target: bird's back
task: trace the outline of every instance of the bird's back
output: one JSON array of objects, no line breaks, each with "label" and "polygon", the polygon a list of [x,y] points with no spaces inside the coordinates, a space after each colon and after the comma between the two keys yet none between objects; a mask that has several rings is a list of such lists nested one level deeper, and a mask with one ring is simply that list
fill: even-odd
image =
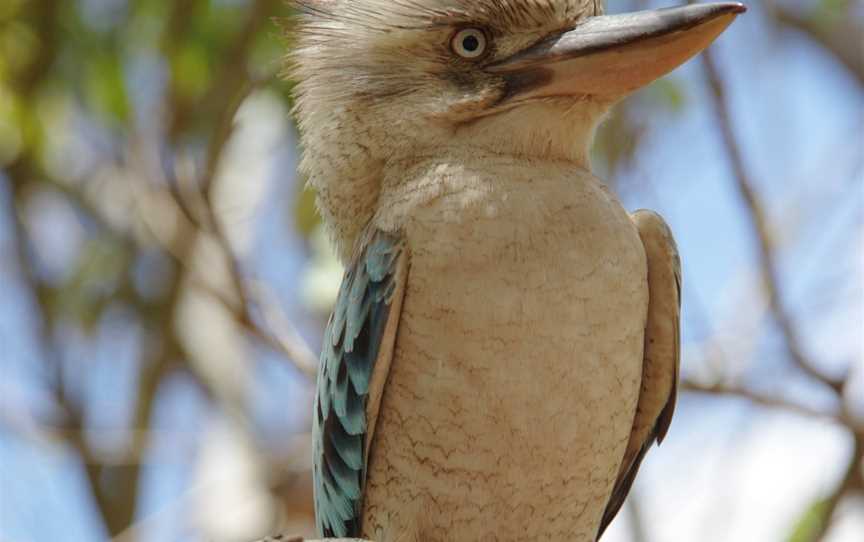
[{"label": "bird's back", "polygon": [[384,229],[399,223],[411,259],[395,350],[371,448],[364,500],[363,535],[379,542],[402,540],[550,540],[593,541],[629,436],[641,379],[643,336],[648,299],[644,251],[635,228],[616,198],[587,172],[561,164],[540,164],[499,157],[477,157],[475,165],[422,164],[406,171],[409,181],[379,208],[391,211],[375,218]]}]

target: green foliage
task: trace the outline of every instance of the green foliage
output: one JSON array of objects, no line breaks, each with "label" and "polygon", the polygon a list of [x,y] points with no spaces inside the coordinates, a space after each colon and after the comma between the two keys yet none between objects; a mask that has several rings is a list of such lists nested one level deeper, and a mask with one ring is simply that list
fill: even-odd
[{"label": "green foliage", "polygon": [[118,239],[106,236],[87,240],[74,265],[73,271],[64,283],[55,291],[53,300],[57,314],[61,315],[68,321],[77,322],[84,331],[92,332],[99,321],[103,311],[116,296],[118,288],[128,273],[132,256],[127,246]]},{"label": "green foliage", "polygon": [[314,233],[316,229],[321,223],[321,218],[317,210],[315,203],[315,192],[307,186],[301,185],[295,198],[295,203],[293,213],[295,230],[305,238],[307,238]]},{"label": "green foliage", "polygon": [[40,46],[38,37],[30,26],[15,20],[4,20],[0,19],[2,26],[0,30],[0,73],[12,78],[32,62]]},{"label": "green foliage", "polygon": [[646,92],[648,98],[661,112],[677,114],[683,111],[687,104],[687,97],[683,87],[680,82],[673,77],[664,77],[649,86]]},{"label": "green foliage", "polygon": [[687,105],[687,97],[682,84],[673,77],[666,77],[654,83],[631,99],[619,104],[598,131],[593,152],[594,163],[604,177],[614,182],[618,173],[628,168],[636,158],[636,152],[648,131],[649,127],[664,117],[681,113]]},{"label": "green foliage", "polygon": [[[86,464],[85,479],[111,538],[128,529],[137,511],[139,462],[119,467],[99,463],[99,456],[80,435],[89,413],[76,394],[64,388],[64,372],[88,375],[78,367],[65,367],[67,344],[56,338],[55,327],[75,328],[94,337],[110,308],[120,306],[147,330],[147,343],[141,347],[138,386],[130,400],[131,426],[133,437],[124,445],[143,455],[158,388],[176,366],[188,363],[183,340],[173,322],[186,285],[182,263],[192,257],[195,224],[225,146],[230,139],[233,116],[250,89],[266,87],[287,97],[287,86],[277,78],[284,50],[274,18],[285,18],[290,8],[281,0],[216,1],[206,0],[131,0],[107,3],[54,0],[0,0],[0,176],[14,237],[8,256],[35,301],[34,316],[44,334],[45,374],[61,373],[49,378],[44,391],[69,414],[68,444]],[[63,228],[68,222],[37,213],[31,197],[46,193],[63,201],[72,221],[78,221],[68,242],[81,243],[76,253],[57,259],[65,268],[51,269],[40,257],[67,240]],[[188,197],[191,187],[204,187],[180,218],[166,199]],[[183,190],[179,188],[178,162],[186,166]],[[153,228],[163,226],[164,237],[155,242]],[[46,247],[36,245],[48,236],[59,236]],[[161,204],[157,218],[142,216]],[[150,193],[171,194],[159,200]]]},{"label": "green foliage", "polygon": [[[149,112],[163,115],[166,143],[179,142],[202,153],[225,111],[230,111],[254,79],[287,97],[289,86],[276,79],[285,49],[274,18],[287,16],[288,8],[282,1],[214,2],[203,0],[130,0],[127,4],[103,13],[80,2],[5,0],[0,3],[0,165],[13,167],[12,181],[22,195],[63,185],[82,221],[92,225],[83,248],[61,284],[37,285],[49,319],[74,323],[83,330],[92,330],[112,300],[122,299],[122,291],[131,281],[137,251],[126,235],[94,215],[87,202],[93,178],[75,178],[61,166],[77,148],[75,138],[101,138],[111,142],[106,155],[88,157],[102,167],[115,161],[114,151],[132,147],[142,111],[142,94],[165,105]],[[142,77],[138,70],[142,59],[152,63],[167,76],[162,84],[151,76],[146,87],[132,87]],[[85,119],[89,126],[85,132],[76,133],[78,119]],[[148,313],[151,307],[136,307],[134,298],[129,304]]]},{"label": "green foliage", "polygon": [[818,10],[825,14],[835,14],[846,13],[853,3],[849,0],[820,0]]},{"label": "green foliage", "polygon": [[20,122],[21,108],[16,96],[10,89],[5,87],[0,84],[0,165],[8,163],[20,152],[23,142],[20,127]]},{"label": "green foliage", "polygon": [[[802,13],[819,27],[827,30],[840,22],[845,18],[855,16],[852,12],[855,8],[851,0],[821,0],[807,10]],[[860,35],[858,40],[860,43]],[[850,37],[854,40],[856,38]]]},{"label": "green foliage", "polygon": [[830,505],[828,499],[818,499],[811,504],[800,517],[797,521],[787,539],[787,542],[814,542],[819,539],[820,533],[824,532],[824,529],[829,519]]},{"label": "green foliage", "polygon": [[208,56],[208,49],[202,43],[196,42],[182,43],[170,57],[171,75],[177,97],[184,102],[191,102],[202,98],[211,85],[212,79],[212,71],[211,60]]},{"label": "green foliage", "polygon": [[84,76],[85,92],[85,98],[88,108],[110,123],[117,123],[124,124],[129,120],[130,106],[125,86],[122,61],[116,49],[111,49],[94,54],[88,63]]}]

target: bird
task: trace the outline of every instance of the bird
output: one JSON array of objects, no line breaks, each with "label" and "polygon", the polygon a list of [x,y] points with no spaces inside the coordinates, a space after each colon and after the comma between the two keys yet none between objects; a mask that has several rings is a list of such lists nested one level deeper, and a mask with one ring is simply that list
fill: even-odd
[{"label": "bird", "polygon": [[379,542],[475,540],[552,540],[591,542],[598,540],[622,506],[648,448],[666,437],[676,404],[680,349],[681,264],[671,229],[657,213],[643,209],[629,214],[613,191],[590,171],[589,153],[596,129],[616,103],[705,50],[746,7],[728,1],[607,16],[598,0],[296,0],[289,67],[302,150],[300,165],[345,272],[323,339],[312,417],[313,480],[317,530],[325,538],[358,537]]}]

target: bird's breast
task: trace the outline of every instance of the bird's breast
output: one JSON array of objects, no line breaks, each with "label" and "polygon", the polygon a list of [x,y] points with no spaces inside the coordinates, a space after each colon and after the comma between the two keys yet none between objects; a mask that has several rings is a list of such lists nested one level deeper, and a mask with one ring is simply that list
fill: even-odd
[{"label": "bird's breast", "polygon": [[502,161],[498,166],[432,168],[438,179],[423,179],[393,206],[403,205],[401,223],[410,251],[410,269],[393,362],[383,400],[370,460],[364,529],[374,540],[398,540],[387,533],[423,532],[422,540],[492,539],[501,540],[592,540],[629,437],[641,376],[643,334],[648,300],[644,251],[634,226],[616,198],[589,174],[561,166]]}]

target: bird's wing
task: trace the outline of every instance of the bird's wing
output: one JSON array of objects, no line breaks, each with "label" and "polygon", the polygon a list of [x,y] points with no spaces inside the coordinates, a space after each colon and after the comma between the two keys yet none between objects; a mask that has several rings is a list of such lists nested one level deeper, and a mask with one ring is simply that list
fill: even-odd
[{"label": "bird's wing", "polygon": [[680,353],[680,327],[681,279],[680,260],[671,231],[659,215],[651,211],[639,210],[631,216],[636,225],[646,253],[648,274],[649,304],[646,323],[641,390],[631,434],[617,479],[603,516],[598,537],[602,535],[621,507],[631,487],[641,462],[653,442],[662,442],[669,428],[676,403]]},{"label": "bird's wing", "polygon": [[368,448],[372,438],[383,389],[389,369],[401,307],[407,268],[406,250],[399,236],[372,229],[366,233],[344,275],[334,310],[325,331],[319,369],[313,419],[313,470],[316,519],[319,531],[323,536],[347,537],[359,535]]}]

